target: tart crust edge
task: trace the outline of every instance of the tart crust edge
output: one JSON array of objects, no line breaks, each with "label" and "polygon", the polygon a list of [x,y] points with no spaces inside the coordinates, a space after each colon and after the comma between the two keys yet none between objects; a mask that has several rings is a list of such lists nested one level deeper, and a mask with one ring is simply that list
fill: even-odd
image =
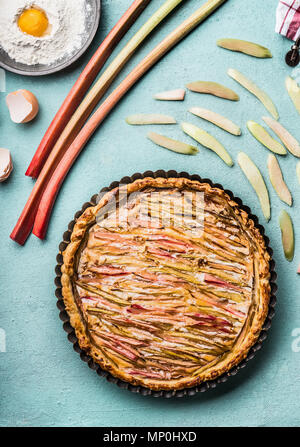
[{"label": "tart crust edge", "polygon": [[259,310],[255,312],[252,324],[242,343],[242,348],[230,352],[231,360],[226,359],[219,362],[194,378],[189,377],[182,380],[156,380],[144,378],[137,379],[114,366],[90,343],[85,324],[81,317],[74,297],[72,279],[75,272],[76,255],[79,248],[89,226],[95,222],[97,214],[117,193],[119,187],[105,193],[97,205],[88,207],[77,220],[72,231],[70,242],[63,253],[63,263],[61,267],[61,273],[62,295],[71,325],[75,330],[79,345],[101,367],[116,377],[130,384],[144,386],[153,390],[177,390],[198,385],[205,381],[214,379],[229,371],[246,357],[250,349],[257,341],[267,315],[271,291],[270,282],[270,270],[269,265],[270,257],[267,251],[263,236],[245,211],[221,189],[208,184],[183,178],[157,178],[148,177],[134,181],[126,186],[129,194],[147,187],[156,187],[161,188],[165,187],[190,188],[196,190],[200,190],[205,192],[212,191],[224,197],[230,205],[241,218],[244,226],[250,229],[254,235],[260,252],[259,259],[259,284],[260,294]]}]

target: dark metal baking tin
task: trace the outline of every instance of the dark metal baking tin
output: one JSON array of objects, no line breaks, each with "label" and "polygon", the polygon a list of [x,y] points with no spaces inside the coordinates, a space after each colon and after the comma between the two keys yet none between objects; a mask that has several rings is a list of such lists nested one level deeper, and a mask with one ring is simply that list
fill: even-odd
[{"label": "dark metal baking tin", "polygon": [[[268,314],[258,339],[254,346],[249,351],[247,357],[229,371],[214,380],[206,381],[197,386],[180,390],[168,391],[156,391],[140,386],[134,386],[115,377],[108,372],[103,370],[84,350],[80,348],[74,329],[71,325],[69,317],[65,309],[65,305],[62,297],[61,274],[61,266],[63,262],[62,252],[64,251],[70,241],[70,236],[76,221],[87,208],[96,204],[98,194],[92,196],[91,200],[83,205],[82,209],[75,214],[74,219],[68,224],[68,229],[63,235],[63,240],[59,245],[59,252],[57,256],[57,264],[55,270],[56,275],[55,284],[57,288],[55,294],[58,300],[56,305],[60,311],[59,317],[63,322],[63,328],[67,332],[69,341],[72,343],[75,351],[80,354],[80,358],[87,363],[90,368],[96,371],[99,376],[105,377],[108,381],[132,392],[155,397],[162,397],[166,398],[177,397],[192,396],[200,392],[204,392],[215,387],[220,383],[226,382],[229,377],[236,375],[238,371],[246,366],[249,361],[253,358],[256,352],[261,349],[263,341],[267,338],[267,332],[270,328],[272,319],[275,313],[274,309],[276,304],[276,294],[277,288],[276,281],[277,275],[275,271],[275,263],[272,257],[273,252],[269,245],[269,239],[265,234],[264,227],[260,225],[257,216],[252,214],[250,208],[244,205],[241,199],[235,197],[231,191],[225,189],[225,191],[242,209],[246,211],[251,219],[252,219],[264,238],[267,250],[271,258],[270,263],[270,269],[271,275],[270,280],[271,290],[271,294]],[[223,190],[223,186],[219,184],[214,184],[210,179],[203,179],[197,175],[190,175],[186,172],[166,171],[160,170],[155,172],[151,171],[147,171],[142,174],[136,173],[130,177],[123,177],[120,182],[114,181],[109,187],[101,189],[101,193],[106,192],[115,188],[122,184],[129,184],[136,180],[147,177],[180,178],[184,177],[191,180],[195,180]]]}]

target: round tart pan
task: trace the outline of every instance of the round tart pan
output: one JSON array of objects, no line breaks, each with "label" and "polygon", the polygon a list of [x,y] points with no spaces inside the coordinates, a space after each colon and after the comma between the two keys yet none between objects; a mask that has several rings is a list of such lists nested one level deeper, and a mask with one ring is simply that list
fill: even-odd
[{"label": "round tart pan", "polygon": [[[63,323],[63,329],[68,333],[68,339],[73,345],[74,350],[80,355],[81,360],[87,363],[90,368],[96,371],[99,376],[105,377],[108,381],[132,392],[155,397],[165,397],[163,398],[192,396],[200,392],[204,392],[215,387],[220,383],[226,382],[229,377],[236,375],[238,371],[246,366],[249,361],[255,356],[256,351],[260,350],[263,342],[267,337],[267,332],[270,328],[272,319],[275,313],[274,309],[276,304],[276,294],[277,288],[276,281],[277,275],[275,271],[275,263],[272,257],[273,251],[269,245],[269,239],[265,234],[264,227],[260,225],[257,216],[252,214],[250,208],[244,205],[241,199],[235,197],[231,191],[225,190],[226,193],[249,215],[264,238],[267,249],[270,256],[270,277],[271,293],[269,305],[269,311],[258,339],[248,353],[247,357],[230,370],[214,380],[206,381],[195,387],[171,391],[156,391],[140,386],[135,386],[121,380],[113,376],[108,372],[103,370],[84,350],[80,348],[74,329],[71,325],[69,316],[65,310],[65,305],[62,297],[61,282],[61,266],[63,262],[62,252],[64,251],[70,241],[70,237],[76,220],[87,208],[96,204],[98,194],[93,195],[91,200],[83,205],[82,209],[75,214],[74,219],[68,224],[68,229],[63,235],[63,239],[59,246],[59,252],[57,256],[57,264],[55,270],[56,275],[55,284],[57,288],[55,294],[58,300],[57,305],[60,312],[59,316]],[[206,183],[215,188],[224,189],[221,184],[214,184],[210,179],[203,179],[197,175],[191,175],[185,172],[182,172],[158,170],[159,171],[147,171],[142,174],[136,173],[130,177],[125,177],[118,181],[113,182],[110,186],[102,189],[101,192],[106,192],[115,188],[122,184],[128,184],[138,179],[147,177],[180,178],[185,178],[201,182]]]}]

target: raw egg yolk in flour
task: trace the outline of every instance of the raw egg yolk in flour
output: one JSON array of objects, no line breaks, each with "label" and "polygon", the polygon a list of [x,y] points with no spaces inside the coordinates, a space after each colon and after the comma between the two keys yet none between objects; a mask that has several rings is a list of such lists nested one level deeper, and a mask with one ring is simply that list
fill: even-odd
[{"label": "raw egg yolk in flour", "polygon": [[32,8],[24,11],[20,16],[18,20],[18,25],[22,32],[23,32],[36,37],[40,37],[44,35],[48,27],[48,20],[46,14],[42,11],[38,9]]}]

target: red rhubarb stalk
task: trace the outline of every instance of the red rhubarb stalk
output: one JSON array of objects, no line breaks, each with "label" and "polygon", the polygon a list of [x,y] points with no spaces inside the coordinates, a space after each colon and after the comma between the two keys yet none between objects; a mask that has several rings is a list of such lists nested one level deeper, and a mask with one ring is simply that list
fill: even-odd
[{"label": "red rhubarb stalk", "polygon": [[25,174],[36,179],[39,174],[41,169],[60,134],[79,105],[82,99],[113,50],[120,41],[151,0],[135,0],[129,8],[110,32],[99,47],[79,77],[52,121],[43,138]]},{"label": "red rhubarb stalk", "polygon": [[44,239],[55,200],[61,186],[67,174],[78,156],[97,128],[122,98],[147,71],[158,61],[173,47],[222,4],[227,0],[209,0],[180,25],[150,52],[132,71],[108,97],[96,111],[81,130],[60,161],[45,190],[39,206],[34,225],[33,232],[39,238]]}]

